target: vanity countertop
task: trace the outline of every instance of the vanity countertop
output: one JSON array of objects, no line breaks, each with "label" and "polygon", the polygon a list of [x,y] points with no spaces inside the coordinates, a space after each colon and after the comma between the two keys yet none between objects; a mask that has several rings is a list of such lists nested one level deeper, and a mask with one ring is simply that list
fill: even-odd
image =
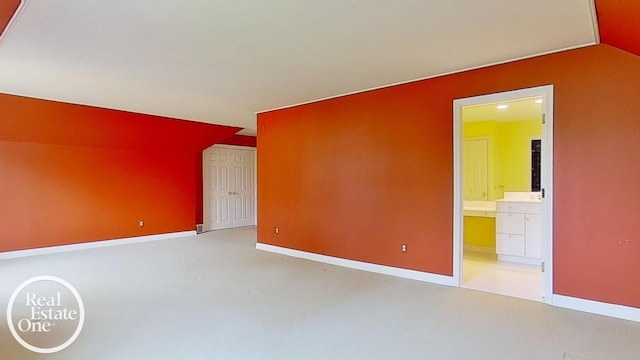
[{"label": "vanity countertop", "polygon": [[513,202],[534,203],[541,203],[541,192],[504,192],[504,199],[497,199],[496,202]]},{"label": "vanity countertop", "polygon": [[541,200],[539,199],[497,199],[496,202],[510,202],[529,203],[541,203]]},{"label": "vanity countertop", "polygon": [[464,216],[490,217],[495,217],[496,207],[496,201],[464,201],[463,206],[463,210]]}]

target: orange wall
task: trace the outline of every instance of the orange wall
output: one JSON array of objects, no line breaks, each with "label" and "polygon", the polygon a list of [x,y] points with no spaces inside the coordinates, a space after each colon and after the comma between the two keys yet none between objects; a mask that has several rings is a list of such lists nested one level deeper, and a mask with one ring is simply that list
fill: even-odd
[{"label": "orange wall", "polygon": [[0,36],[1,38],[9,23],[18,9],[20,5],[21,1],[19,0],[4,0],[0,2]]},{"label": "orange wall", "polygon": [[[89,241],[194,229],[195,193],[195,175],[191,153],[149,152],[134,150],[111,149],[11,142],[0,142],[0,196],[2,203],[0,210],[0,251],[14,250]],[[144,228],[138,226],[138,220],[145,220]]]},{"label": "orange wall", "polygon": [[[0,198],[0,251],[6,251],[188,230],[194,230],[198,211],[198,198],[201,194],[201,162],[196,161],[203,149],[232,135],[240,129],[85,106],[0,94]],[[137,226],[139,219],[144,221],[144,227]]]},{"label": "orange wall", "polygon": [[[606,45],[600,45],[382,89],[261,114],[258,118],[258,242],[343,258],[447,275],[452,275],[453,212],[452,113],[454,99],[542,85],[554,84],[555,118],[554,293],[631,306],[640,307],[640,260],[640,222],[635,219],[640,212],[640,202],[635,194],[640,173],[640,101],[640,58]],[[404,255],[400,250],[400,243],[407,243],[409,251]],[[280,234],[274,234],[274,226],[280,227]]]},{"label": "orange wall", "polygon": [[257,140],[255,136],[235,135],[233,135],[233,136],[221,142],[221,144],[241,146],[252,147],[256,148],[256,144]]},{"label": "orange wall", "polygon": [[597,12],[598,24],[602,42],[625,50],[640,56],[640,20],[640,1],[634,0],[595,0]]}]

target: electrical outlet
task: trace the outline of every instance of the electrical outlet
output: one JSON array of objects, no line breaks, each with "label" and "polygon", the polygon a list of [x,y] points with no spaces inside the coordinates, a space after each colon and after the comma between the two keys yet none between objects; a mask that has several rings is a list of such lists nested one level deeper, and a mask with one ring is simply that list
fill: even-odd
[{"label": "electrical outlet", "polygon": [[141,220],[139,222],[139,227],[143,227],[144,226],[144,222],[145,221]]},{"label": "electrical outlet", "polygon": [[275,227],[274,230],[275,234],[279,234],[279,227]]},{"label": "electrical outlet", "polygon": [[407,246],[406,244],[402,244],[401,247],[401,251],[404,253],[408,252],[407,251]]}]

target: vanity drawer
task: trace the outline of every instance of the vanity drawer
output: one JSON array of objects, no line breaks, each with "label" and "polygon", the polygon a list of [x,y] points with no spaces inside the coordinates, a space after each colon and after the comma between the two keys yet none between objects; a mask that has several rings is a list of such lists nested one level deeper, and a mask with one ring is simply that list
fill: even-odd
[{"label": "vanity drawer", "polygon": [[521,256],[525,256],[525,242],[524,235],[504,234],[498,233],[496,239],[496,253],[500,255]]},{"label": "vanity drawer", "polygon": [[524,217],[526,216],[522,213],[507,213],[498,212],[496,215],[496,233],[517,234],[525,235],[525,222]]}]

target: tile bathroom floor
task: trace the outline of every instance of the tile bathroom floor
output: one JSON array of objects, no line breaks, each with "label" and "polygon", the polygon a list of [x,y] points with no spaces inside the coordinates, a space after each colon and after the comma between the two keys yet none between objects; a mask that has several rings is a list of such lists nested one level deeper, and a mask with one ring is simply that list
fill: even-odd
[{"label": "tile bathroom floor", "polygon": [[542,277],[539,266],[525,265],[498,261],[495,254],[489,254],[477,252],[465,251],[463,261],[463,282],[462,287],[472,289],[530,300],[537,301],[543,301]]}]

